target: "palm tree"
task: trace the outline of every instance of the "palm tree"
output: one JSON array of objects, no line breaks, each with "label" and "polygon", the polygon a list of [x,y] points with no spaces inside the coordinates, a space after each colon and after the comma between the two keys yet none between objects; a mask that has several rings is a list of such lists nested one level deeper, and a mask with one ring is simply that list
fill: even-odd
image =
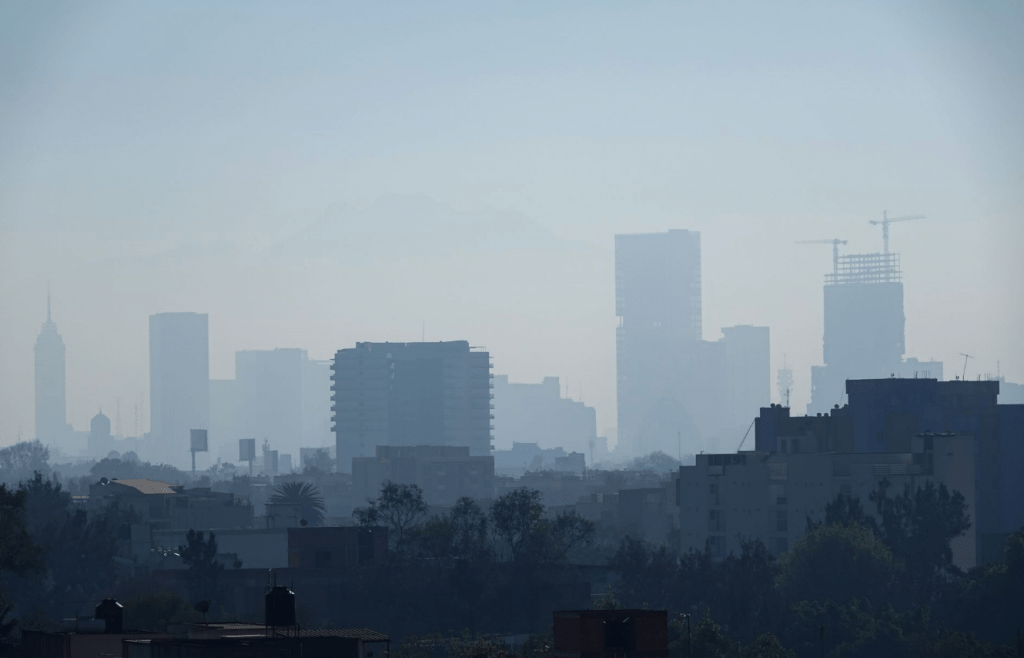
[{"label": "palm tree", "polygon": [[306,482],[287,482],[277,487],[268,502],[272,504],[281,504],[299,507],[302,519],[312,526],[319,526],[323,524],[326,508],[322,495],[316,487]]}]

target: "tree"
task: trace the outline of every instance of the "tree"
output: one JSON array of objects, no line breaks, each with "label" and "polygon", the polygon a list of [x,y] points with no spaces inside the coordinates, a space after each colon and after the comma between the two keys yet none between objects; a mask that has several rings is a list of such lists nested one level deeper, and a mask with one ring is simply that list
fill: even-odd
[{"label": "tree", "polygon": [[859,525],[877,531],[877,525],[875,521],[865,510],[859,497],[839,493],[834,499],[825,505],[825,517],[823,521],[814,522],[807,518],[807,529],[809,530],[819,525]]},{"label": "tree", "polygon": [[645,541],[627,536],[623,538],[617,551],[608,564],[609,568],[619,573],[620,577],[616,584],[616,592],[625,605],[637,606],[645,602],[658,607],[668,607],[668,595],[674,584],[678,562],[674,556],[670,555],[665,546],[653,547]]},{"label": "tree", "polygon": [[460,497],[456,502],[451,511],[448,518],[452,533],[452,544],[456,557],[467,560],[475,560],[488,557],[490,553],[487,541],[489,525],[487,516],[475,501],[468,497]]},{"label": "tree", "polygon": [[303,475],[318,475],[330,473],[334,470],[335,460],[330,458],[329,449],[323,448],[314,451],[306,457],[303,467]]},{"label": "tree", "polygon": [[423,499],[423,490],[415,484],[397,484],[391,481],[383,483],[378,499],[368,499],[368,507],[355,509],[353,513],[360,525],[369,527],[383,524],[389,528],[390,536],[389,542],[394,550],[402,552],[408,548],[410,537],[410,530],[426,513],[428,508]]},{"label": "tree", "polygon": [[57,618],[65,612],[68,600],[82,601],[103,598],[120,574],[118,540],[127,536],[128,525],[138,519],[134,511],[122,509],[115,505],[87,516],[85,510],[71,509],[71,497],[55,479],[44,478],[38,473],[31,479],[22,483],[18,491],[25,496],[26,526],[34,541],[40,547],[45,565],[42,583],[22,577],[10,577],[7,584],[22,613],[41,618]]},{"label": "tree", "polygon": [[38,439],[30,442],[24,441],[5,448],[0,449],[0,482],[4,483],[11,487],[15,487],[20,482],[32,478],[34,473],[38,472],[46,475],[50,474],[49,459],[49,450]]},{"label": "tree", "polygon": [[694,658],[726,658],[732,654],[735,649],[735,643],[728,636],[725,630],[718,624],[713,621],[709,611],[705,610],[702,620],[693,631],[692,641],[693,653]]},{"label": "tree", "polygon": [[596,525],[591,521],[581,517],[574,511],[559,513],[551,525],[551,535],[553,552],[552,556],[555,561],[561,561],[568,555],[571,550],[577,546],[590,543],[593,539]]},{"label": "tree", "polygon": [[818,525],[796,540],[789,550],[780,556],[779,589],[792,600],[827,600],[841,601],[852,598],[884,598],[891,587],[896,570],[892,552],[863,525]]},{"label": "tree", "polygon": [[508,546],[513,562],[521,558],[528,543],[535,538],[535,534],[544,514],[544,507],[541,501],[541,493],[537,490],[525,488],[517,488],[499,497],[493,504],[490,515],[493,531],[498,538]]},{"label": "tree", "polygon": [[891,498],[887,492],[891,484],[884,479],[870,496],[870,500],[875,504],[878,520],[876,532],[905,570],[906,589],[920,602],[928,602],[934,596],[937,579],[956,574],[960,571],[953,565],[952,540],[962,535],[971,525],[964,496],[956,491],[950,492],[944,484],[937,486],[930,481],[914,490],[908,482],[901,494]]},{"label": "tree", "polygon": [[214,600],[220,597],[220,584],[219,579],[224,566],[216,559],[217,545],[214,532],[210,532],[208,539],[204,537],[204,532],[190,529],[186,536],[186,544],[178,546],[178,552],[188,570],[187,579],[189,593],[195,603],[201,600]]},{"label": "tree", "polygon": [[311,484],[303,482],[287,482],[278,486],[267,502],[274,504],[294,506],[298,508],[302,519],[306,520],[310,526],[322,526],[326,512],[326,507],[322,496],[317,488]]},{"label": "tree", "polygon": [[169,624],[201,621],[202,616],[199,612],[179,595],[174,593],[150,592],[129,599],[124,602],[124,624],[126,628],[159,632],[166,632]]},{"label": "tree", "polygon": [[757,637],[755,641],[743,647],[738,654],[739,658],[795,658],[796,654],[793,650],[785,648],[776,636],[770,633],[766,633]]},{"label": "tree", "polygon": [[[43,551],[33,540],[26,523],[27,494],[23,488],[13,492],[0,482],[0,579],[7,575],[12,575],[24,577],[41,572],[44,568]],[[17,622],[6,619],[13,609],[13,604],[8,602],[4,591],[0,588],[0,639],[5,639],[12,631]]]},{"label": "tree", "polygon": [[646,455],[634,458],[625,466],[626,470],[643,471],[648,471],[656,473],[664,473],[677,471],[681,464],[678,459],[672,457],[661,451],[655,451]]}]

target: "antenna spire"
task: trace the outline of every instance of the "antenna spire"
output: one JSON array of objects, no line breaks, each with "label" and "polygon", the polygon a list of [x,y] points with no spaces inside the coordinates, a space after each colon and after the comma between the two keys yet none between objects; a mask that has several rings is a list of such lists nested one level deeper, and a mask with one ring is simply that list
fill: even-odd
[{"label": "antenna spire", "polygon": [[51,322],[51,288],[49,279],[47,285],[47,323]]}]

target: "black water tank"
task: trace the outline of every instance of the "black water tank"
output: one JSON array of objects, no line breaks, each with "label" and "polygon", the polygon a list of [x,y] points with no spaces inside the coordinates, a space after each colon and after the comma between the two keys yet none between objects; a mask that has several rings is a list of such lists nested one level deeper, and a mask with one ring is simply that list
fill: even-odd
[{"label": "black water tank", "polygon": [[295,604],[295,594],[285,586],[275,586],[267,591],[265,598],[265,625],[270,626],[292,626],[296,625]]},{"label": "black water tank", "polygon": [[101,601],[96,607],[94,613],[94,619],[105,621],[105,633],[121,633],[123,630],[123,606],[112,598],[108,598]]}]

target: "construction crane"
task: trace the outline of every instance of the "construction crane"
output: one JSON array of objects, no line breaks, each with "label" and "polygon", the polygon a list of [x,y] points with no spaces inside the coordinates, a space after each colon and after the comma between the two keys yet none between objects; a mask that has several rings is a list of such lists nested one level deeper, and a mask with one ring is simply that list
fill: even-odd
[{"label": "construction crane", "polygon": [[877,225],[881,224],[883,229],[883,238],[884,254],[889,255],[889,248],[888,244],[889,238],[889,224],[891,223],[926,218],[922,215],[905,216],[893,218],[889,218],[886,211],[883,211],[883,220],[869,220],[870,225]]},{"label": "construction crane", "polygon": [[960,353],[960,355],[965,357],[965,362],[962,376],[962,380],[966,381],[965,376],[966,378],[966,371],[967,363],[968,359],[972,358],[976,358],[972,355],[971,355],[964,353]]},{"label": "construction crane", "polygon": [[847,244],[847,240],[837,239],[807,240],[797,241],[797,244],[833,244],[833,255],[834,275],[838,275],[838,247],[840,244],[845,245]]}]

